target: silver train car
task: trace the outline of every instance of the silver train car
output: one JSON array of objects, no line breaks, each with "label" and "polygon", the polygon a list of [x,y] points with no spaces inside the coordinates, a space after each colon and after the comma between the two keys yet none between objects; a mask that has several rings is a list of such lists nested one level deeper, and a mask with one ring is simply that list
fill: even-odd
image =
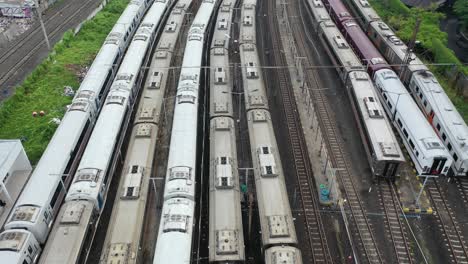
[{"label": "silver train car", "polygon": [[[7,231],[8,235],[0,235],[0,263],[34,263],[39,255],[41,247],[39,245],[45,242],[62,201],[67,187],[72,177],[68,177],[74,170],[73,166],[79,164],[74,160],[79,158],[84,147],[80,146],[88,136],[98,114],[106,88],[113,80],[122,56],[141,18],[152,0],[130,2],[110,32],[82,82],[70,106],[64,116],[23,191],[16,203],[4,227],[7,230],[27,230],[32,235],[24,235],[24,231],[19,232],[16,236],[14,231]],[[37,245],[30,250],[25,246],[30,243]],[[17,243],[19,239],[27,239],[26,243]],[[22,244],[22,248],[17,247]]]},{"label": "silver train car", "polygon": [[152,60],[138,107],[138,111],[134,122],[124,167],[120,181],[117,196],[115,200],[100,260],[101,264],[123,263],[128,264],[141,262],[141,238],[148,192],[150,184],[150,179],[153,169],[153,163],[159,127],[160,116],[166,87],[169,82],[168,77],[174,50],[184,21],[185,14],[192,0],[179,0],[170,14],[163,32],[162,32]]},{"label": "silver train car", "polygon": [[314,19],[316,29],[320,36],[322,41],[329,51],[330,58],[338,65],[343,67],[336,68],[343,82],[346,86],[347,90],[357,122],[358,127],[363,141],[369,163],[374,175],[375,176],[394,180],[399,174],[400,165],[405,162],[404,156],[400,148],[399,143],[393,132],[392,127],[385,113],[373,83],[366,69],[361,62],[331,19],[321,0],[308,0],[308,6]]},{"label": "silver train car", "polygon": [[291,249],[283,261],[287,263],[302,263],[302,258],[300,250],[296,248],[297,238],[293,219],[287,193],[283,170],[269,110],[267,96],[263,77],[260,67],[260,63],[256,44],[256,0],[244,0],[241,9],[241,15],[239,47],[242,70],[244,92],[251,150],[259,212],[264,257],[267,262],[283,254],[286,248]]},{"label": "silver train car", "polygon": [[388,25],[384,23],[367,1],[359,0],[348,0],[352,8],[360,17],[360,21],[367,33],[369,37],[375,45],[391,64],[395,64],[395,70],[399,73],[402,80],[408,86],[415,100],[452,156],[453,161],[450,175],[457,176],[468,176],[468,128],[463,118],[457,110],[433,74],[416,55],[411,54],[411,61],[407,67],[401,67],[400,64],[405,64],[404,60],[408,48],[404,42],[399,39]]},{"label": "silver train car", "polygon": [[53,228],[40,259],[40,263],[81,263],[86,261],[93,238],[95,229],[106,200],[109,184],[113,175],[113,162],[118,154],[130,117],[139,87],[138,83],[142,73],[140,69],[151,47],[160,23],[166,11],[171,4],[170,0],[158,0],[152,4],[134,36],[126,53],[121,66],[112,85],[78,168],[59,214],[58,219]]},{"label": "silver train car", "polygon": [[237,158],[235,122],[233,116],[233,101],[232,96],[233,82],[229,62],[229,37],[231,33],[233,10],[236,0],[223,0],[219,9],[210,50],[210,159],[209,218],[209,261],[220,263],[239,263],[245,260],[244,240],[243,236],[240,187]]},{"label": "silver train car", "polygon": [[197,148],[198,107],[199,88],[202,60],[205,53],[204,46],[207,29],[213,16],[217,1],[213,0],[203,0],[189,30],[177,90],[168,160],[162,211],[153,263],[173,263],[177,264],[190,263],[195,212],[195,183]]}]

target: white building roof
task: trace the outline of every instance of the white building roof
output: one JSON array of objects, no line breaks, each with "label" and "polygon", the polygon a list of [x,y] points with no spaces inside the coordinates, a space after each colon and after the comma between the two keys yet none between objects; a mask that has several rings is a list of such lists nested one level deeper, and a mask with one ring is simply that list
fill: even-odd
[{"label": "white building roof", "polygon": [[0,181],[3,181],[7,173],[15,162],[22,149],[22,145],[20,141],[21,140],[0,140]]}]

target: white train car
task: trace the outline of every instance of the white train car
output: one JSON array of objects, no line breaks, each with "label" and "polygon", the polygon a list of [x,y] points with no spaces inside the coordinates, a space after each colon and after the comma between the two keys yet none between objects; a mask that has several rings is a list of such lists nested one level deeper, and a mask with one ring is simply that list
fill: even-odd
[{"label": "white train car", "polygon": [[[128,36],[132,36],[142,16],[151,1],[132,1],[126,8],[109,34],[86,75],[71,105],[63,118],[18,200],[4,227],[6,229],[26,229],[33,235],[24,236],[18,233],[18,237],[25,237],[43,244],[46,239],[64,196],[65,190],[72,178],[67,176],[75,170],[74,166],[78,164],[75,160],[79,158],[84,147],[83,141],[88,137],[101,105],[102,96],[107,86],[112,82],[123,52],[125,51],[129,41]],[[32,259],[36,258],[40,252],[40,248],[31,252],[25,248],[18,250],[15,258],[7,257],[8,261],[4,262],[4,255],[11,255],[11,252],[16,252],[9,246],[16,247],[9,239],[15,240],[13,232],[9,232],[8,236],[0,236],[0,263],[33,263]],[[25,247],[28,243],[20,243]]]},{"label": "white train car", "polygon": [[243,236],[240,187],[238,170],[235,122],[233,116],[233,101],[232,96],[233,82],[229,62],[229,37],[231,33],[233,10],[236,0],[224,0],[219,9],[210,52],[210,119],[210,155],[209,222],[209,261],[220,263],[239,263],[245,260],[244,240]]},{"label": "white train car", "polygon": [[385,114],[371,78],[370,77],[358,58],[330,17],[321,0],[308,0],[308,5],[314,19],[318,31],[325,46],[329,48],[330,52],[330,56],[335,63],[343,67],[336,68],[343,82],[346,86],[366,152],[370,166],[375,176],[394,180],[399,174],[400,165],[405,162],[405,160],[391,126],[390,122]]},{"label": "white train car", "polygon": [[179,0],[172,10],[160,38],[154,54],[139,104],[128,149],[116,199],[114,203],[111,219],[108,226],[106,238],[100,260],[101,264],[123,263],[128,264],[141,262],[141,238],[148,192],[150,184],[150,179],[153,169],[153,162],[157,139],[161,111],[166,88],[169,83],[168,77],[174,50],[176,45],[186,12],[190,5],[192,0]]},{"label": "white train car", "polygon": [[172,3],[168,0],[158,0],[153,3],[134,36],[112,85],[79,166],[59,214],[58,219],[52,230],[39,263],[81,263],[86,260],[93,238],[95,228],[99,221],[99,217],[105,203],[109,184],[113,174],[112,162],[119,152],[120,146],[129,121],[136,95],[139,88],[138,83],[142,74],[141,68],[153,42],[156,31],[167,9]]},{"label": "white train car", "polygon": [[409,66],[404,68],[398,65],[404,64],[406,53],[408,48],[404,42],[399,39],[388,25],[384,23],[367,1],[359,0],[348,0],[353,10],[357,12],[361,18],[361,22],[366,30],[369,37],[380,51],[391,64],[395,64],[394,68],[399,74],[404,83],[408,85],[413,96],[419,107],[424,113],[436,132],[443,142],[452,156],[454,161],[452,165],[451,175],[458,176],[468,176],[468,128],[466,123],[434,76],[418,57],[412,54]]},{"label": "white train car", "polygon": [[419,174],[425,175],[427,174],[434,175],[447,174],[452,162],[451,157],[440,140],[434,133],[430,125],[426,120],[415,104],[409,93],[408,93],[396,74],[391,70],[386,69],[376,72],[374,78],[376,87],[379,89],[381,98],[388,116],[392,119],[395,128],[400,132],[400,136],[404,137],[403,141],[412,159]]},{"label": "white train car", "polygon": [[[244,0],[241,9],[240,40],[240,55],[242,70],[244,93],[246,105],[247,119],[254,172],[257,198],[258,203],[262,240],[266,262],[280,255],[284,252],[285,247],[297,245],[297,238],[293,219],[287,193],[283,170],[269,110],[267,96],[263,77],[259,67],[260,63],[256,44],[256,0]],[[287,263],[302,263],[301,251],[297,249],[290,252]],[[274,261],[282,260],[281,258]]]},{"label": "white train car", "polygon": [[197,150],[198,104],[200,74],[204,50],[205,35],[217,4],[217,0],[203,0],[194,19],[189,31],[177,89],[169,154],[163,199],[162,217],[160,222],[154,257],[154,263],[173,263],[177,264],[190,263],[194,217],[195,197],[195,173]]}]

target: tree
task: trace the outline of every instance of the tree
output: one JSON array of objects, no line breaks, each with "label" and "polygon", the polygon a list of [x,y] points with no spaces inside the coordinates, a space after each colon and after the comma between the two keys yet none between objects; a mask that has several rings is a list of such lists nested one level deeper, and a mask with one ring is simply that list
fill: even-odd
[{"label": "tree", "polygon": [[466,0],[456,0],[455,5],[454,3],[453,9],[455,13],[458,17],[466,31],[468,28],[468,1]]}]

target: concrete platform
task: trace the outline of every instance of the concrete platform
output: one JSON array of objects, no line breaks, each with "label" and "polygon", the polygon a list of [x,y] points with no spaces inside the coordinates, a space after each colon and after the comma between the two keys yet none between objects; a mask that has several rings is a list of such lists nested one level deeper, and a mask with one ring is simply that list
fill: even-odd
[{"label": "concrete platform", "polygon": [[[309,157],[314,175],[316,188],[321,205],[331,206],[336,205],[341,197],[335,175],[336,171],[332,166],[328,159],[328,155],[325,143],[321,135],[322,135],[314,109],[312,99],[309,94],[309,90],[305,87],[304,74],[301,62],[297,60],[296,48],[293,35],[292,34],[288,22],[281,11],[278,11],[277,17],[279,22],[282,44],[284,48],[284,52],[288,65],[294,65],[297,67],[289,67],[292,86],[294,93],[307,146]],[[322,191],[329,192],[329,195],[322,195]]]},{"label": "concrete platform", "polygon": [[[400,201],[402,205],[405,214],[432,214],[433,212],[430,201],[425,191],[426,190],[421,191],[423,184],[424,178],[417,176],[416,170],[413,168],[413,164],[408,154],[406,150],[402,145],[402,149],[406,159],[408,162],[403,166],[405,166],[402,170],[401,177],[395,181],[400,198]],[[419,193],[421,194],[418,201]]]}]

